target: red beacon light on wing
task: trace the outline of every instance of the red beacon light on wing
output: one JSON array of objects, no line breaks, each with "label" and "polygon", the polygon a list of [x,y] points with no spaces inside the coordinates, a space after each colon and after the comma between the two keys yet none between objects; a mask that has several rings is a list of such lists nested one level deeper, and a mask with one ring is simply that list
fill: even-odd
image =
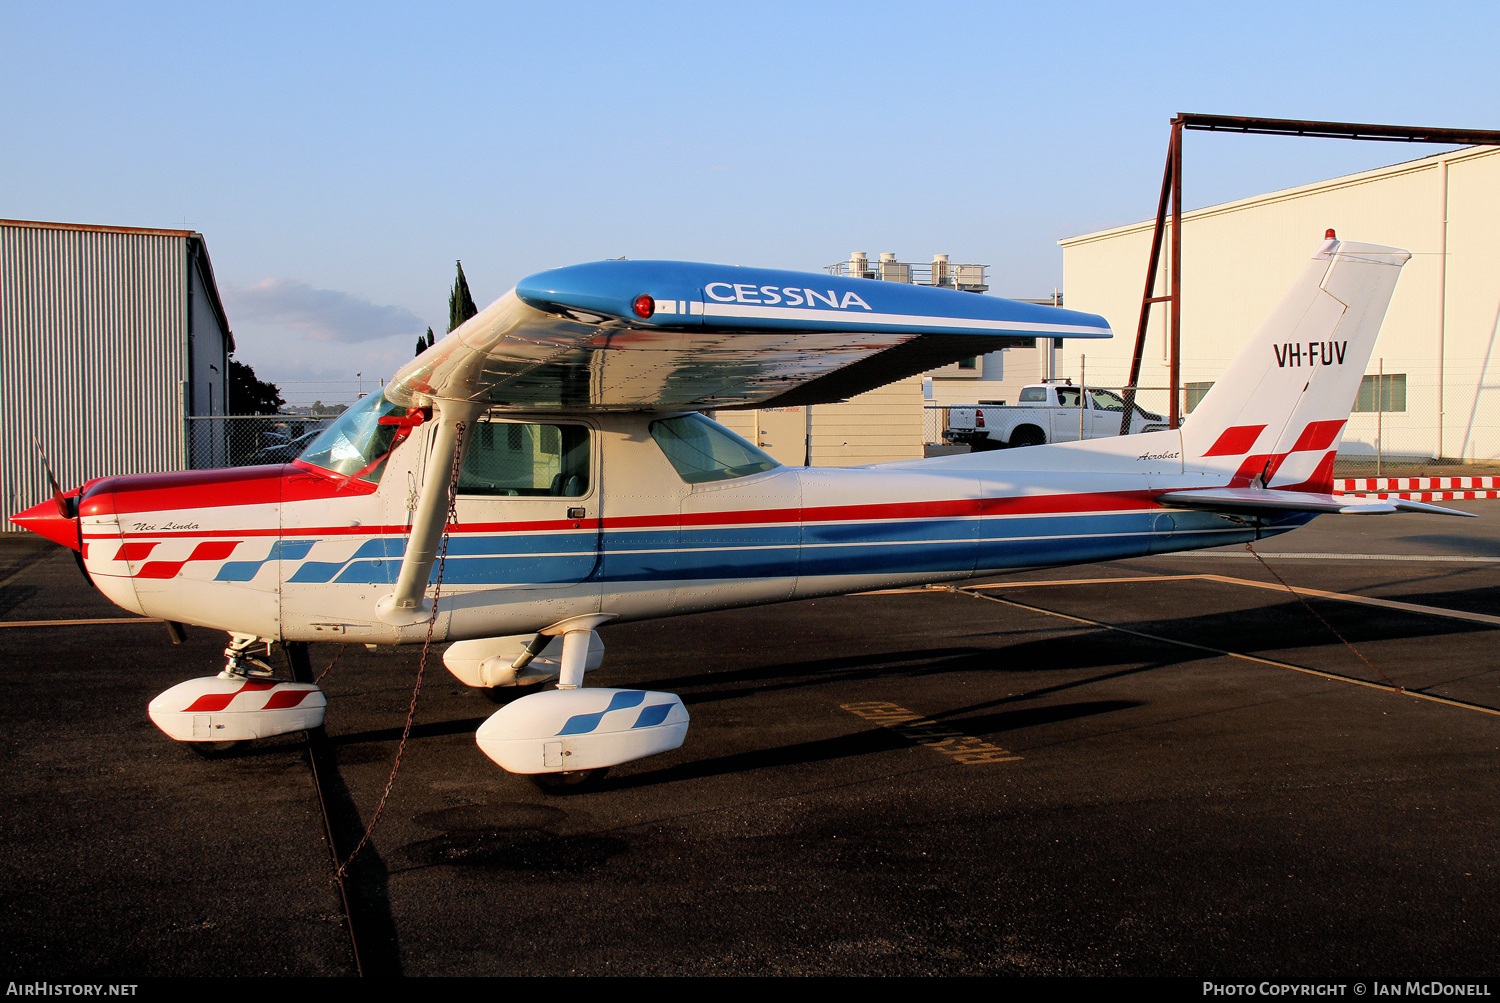
[{"label": "red beacon light on wing", "polygon": [[649,319],[655,313],[655,303],[654,298],[646,294],[642,294],[635,298],[632,305],[633,312],[639,317],[643,319]]}]

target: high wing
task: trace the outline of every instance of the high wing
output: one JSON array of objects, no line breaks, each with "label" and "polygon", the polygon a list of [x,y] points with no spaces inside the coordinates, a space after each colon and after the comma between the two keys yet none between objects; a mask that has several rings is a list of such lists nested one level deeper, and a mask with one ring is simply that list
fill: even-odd
[{"label": "high wing", "polygon": [[1095,315],[940,288],[791,271],[662,261],[604,261],[556,269],[531,276],[400,370],[384,393],[393,404],[414,406],[436,397],[525,410],[597,411],[734,409],[835,402],[920,372],[1006,347],[1033,345],[1036,337],[1109,338],[1108,322]]}]

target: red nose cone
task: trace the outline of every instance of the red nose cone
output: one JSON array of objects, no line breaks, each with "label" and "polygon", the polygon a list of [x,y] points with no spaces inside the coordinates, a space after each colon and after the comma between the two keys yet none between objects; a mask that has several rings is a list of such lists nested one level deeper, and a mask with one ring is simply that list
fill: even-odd
[{"label": "red nose cone", "polygon": [[10,521],[28,530],[71,549],[80,551],[79,527],[76,519],[67,518],[60,514],[56,500],[50,499],[12,516]]}]

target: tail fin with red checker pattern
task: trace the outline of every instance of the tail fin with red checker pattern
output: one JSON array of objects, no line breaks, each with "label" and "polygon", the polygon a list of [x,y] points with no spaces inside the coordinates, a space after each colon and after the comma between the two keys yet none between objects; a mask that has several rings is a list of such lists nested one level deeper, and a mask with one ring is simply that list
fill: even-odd
[{"label": "tail fin with red checker pattern", "polygon": [[1291,491],[1330,492],[1335,455],[1401,269],[1411,255],[1395,248],[1338,241],[1331,231],[1289,292],[1197,406],[1182,428],[1184,468],[1225,473],[1229,487],[1257,486]]}]

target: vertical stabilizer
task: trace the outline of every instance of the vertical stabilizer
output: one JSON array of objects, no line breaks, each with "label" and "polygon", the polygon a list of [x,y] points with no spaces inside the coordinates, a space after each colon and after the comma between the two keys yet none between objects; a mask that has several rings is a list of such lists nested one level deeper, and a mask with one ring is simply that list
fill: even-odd
[{"label": "vertical stabilizer", "polygon": [[1411,255],[1396,248],[1337,241],[1331,231],[1294,285],[1197,406],[1182,430],[1185,469],[1223,472],[1230,487],[1256,486],[1319,492],[1331,491],[1334,458],[1401,268]]}]

